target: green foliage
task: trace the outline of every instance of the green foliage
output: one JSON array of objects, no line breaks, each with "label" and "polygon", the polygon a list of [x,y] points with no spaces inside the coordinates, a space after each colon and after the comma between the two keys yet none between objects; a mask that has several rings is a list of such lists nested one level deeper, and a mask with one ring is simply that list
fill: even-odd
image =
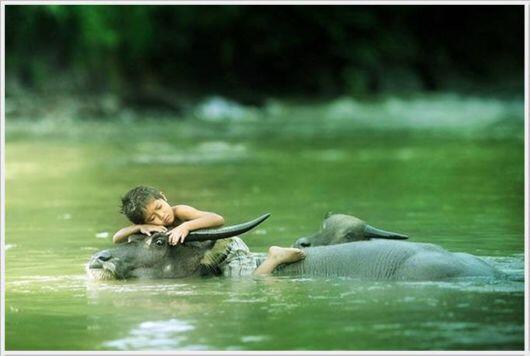
[{"label": "green foliage", "polygon": [[[501,79],[514,78],[519,89],[522,85],[523,63],[523,8],[519,6],[194,6],[26,5],[7,5],[6,10],[6,36],[8,88],[11,80],[19,80],[29,87],[44,89],[63,79],[71,86],[86,90],[118,90],[153,85],[174,90],[259,94],[320,94],[335,95],[345,93],[360,95],[383,92],[388,90],[441,89],[463,82],[473,85],[496,84]],[[495,66],[490,65],[494,56]]]}]

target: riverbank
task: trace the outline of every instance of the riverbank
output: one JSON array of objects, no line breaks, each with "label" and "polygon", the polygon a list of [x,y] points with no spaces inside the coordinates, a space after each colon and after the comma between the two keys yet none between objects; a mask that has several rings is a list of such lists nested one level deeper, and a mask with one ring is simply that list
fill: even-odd
[{"label": "riverbank", "polygon": [[427,135],[446,135],[460,137],[490,138],[513,137],[524,140],[524,101],[520,99],[505,99],[481,97],[463,97],[448,93],[403,97],[390,96],[382,98],[361,101],[350,97],[343,97],[332,100],[316,102],[307,102],[271,99],[258,106],[245,105],[222,97],[210,97],[183,105],[179,111],[149,110],[128,109],[110,97],[89,98],[65,97],[55,99],[27,96],[6,99],[6,127],[8,140],[29,136],[73,138],[77,139],[104,140],[121,132],[125,140],[137,137],[171,137],[208,138],[217,137],[237,139],[248,137],[272,136],[278,138],[296,138],[321,139],[362,135],[367,131],[374,132],[394,131],[402,134],[406,132],[421,132]]}]

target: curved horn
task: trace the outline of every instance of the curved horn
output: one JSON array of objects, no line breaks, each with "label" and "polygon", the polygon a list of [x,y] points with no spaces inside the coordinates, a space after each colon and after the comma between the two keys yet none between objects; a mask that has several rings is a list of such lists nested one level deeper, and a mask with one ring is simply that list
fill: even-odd
[{"label": "curved horn", "polygon": [[369,225],[366,225],[364,231],[364,236],[370,238],[374,238],[395,239],[408,239],[407,235],[391,232],[386,231],[373,227]]},{"label": "curved horn", "polygon": [[214,229],[206,229],[194,231],[190,232],[188,236],[186,237],[186,241],[199,241],[214,240],[226,238],[242,234],[252,229],[260,224],[270,216],[270,212],[255,219],[241,224],[230,226]]}]

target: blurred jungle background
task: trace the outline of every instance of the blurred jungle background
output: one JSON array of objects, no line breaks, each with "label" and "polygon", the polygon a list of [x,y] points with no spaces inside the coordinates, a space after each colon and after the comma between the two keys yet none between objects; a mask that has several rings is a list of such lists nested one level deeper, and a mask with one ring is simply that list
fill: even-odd
[{"label": "blurred jungle background", "polygon": [[208,95],[221,95],[244,104],[261,106],[270,98],[326,99],[347,96],[356,98],[377,95],[448,91],[470,94],[521,95],[523,84],[523,9],[511,6],[344,6],[179,6],[10,6],[6,9],[8,98],[15,98],[22,89],[49,95],[69,93],[98,96],[108,104],[82,108],[85,116],[114,116],[121,110],[142,109],[169,110],[180,115],[186,105]]},{"label": "blurred jungle background", "polygon": [[[524,259],[524,6],[147,6],[7,5],[5,9],[6,161],[6,346],[8,350],[176,350],[224,350],[523,349]],[[515,278],[503,282],[417,283],[412,285],[338,280],[283,279],[238,282],[215,279],[202,281],[108,282],[94,286],[85,280],[83,267],[92,252],[110,247],[112,234],[128,223],[119,213],[119,198],[139,183],[160,187],[174,204],[182,203],[223,214],[228,224],[242,222],[269,210],[273,217],[245,238],[252,251],[264,252],[270,245],[290,245],[296,238],[316,231],[327,210],[356,215],[376,226],[410,234],[412,241],[436,243],[450,250],[479,254]]]}]

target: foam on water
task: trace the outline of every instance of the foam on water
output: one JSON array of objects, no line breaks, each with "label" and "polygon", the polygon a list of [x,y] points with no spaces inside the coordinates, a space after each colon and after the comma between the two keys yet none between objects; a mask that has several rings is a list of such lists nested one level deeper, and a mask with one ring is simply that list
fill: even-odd
[{"label": "foam on water", "polygon": [[16,244],[6,244],[5,247],[5,251],[6,251],[17,246]]}]

